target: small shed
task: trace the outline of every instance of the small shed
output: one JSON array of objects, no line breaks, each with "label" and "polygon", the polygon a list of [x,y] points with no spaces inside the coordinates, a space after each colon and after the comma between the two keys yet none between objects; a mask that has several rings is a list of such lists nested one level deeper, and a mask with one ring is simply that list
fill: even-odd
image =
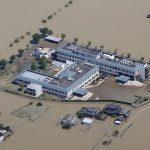
[{"label": "small shed", "polygon": [[79,88],[74,91],[74,95],[81,97],[85,96],[88,92],[86,89],[82,88]]},{"label": "small shed", "polygon": [[62,41],[62,38],[60,38],[53,36],[48,36],[44,38],[46,39],[45,40],[49,42],[56,43],[57,44]]},{"label": "small shed", "polygon": [[78,120],[77,116],[69,114],[66,114],[62,119],[61,124],[63,125],[68,124],[75,125],[78,121]]},{"label": "small shed", "polygon": [[117,78],[117,82],[124,83],[125,83],[130,80],[130,77],[129,77],[122,75],[118,77]]},{"label": "small shed", "polygon": [[82,122],[82,124],[87,126],[91,126],[93,122],[93,120],[88,118],[84,118]]}]

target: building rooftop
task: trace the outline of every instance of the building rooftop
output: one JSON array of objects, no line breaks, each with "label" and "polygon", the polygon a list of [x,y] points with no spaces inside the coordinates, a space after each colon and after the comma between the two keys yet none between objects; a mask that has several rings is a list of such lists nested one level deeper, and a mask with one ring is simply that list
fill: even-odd
[{"label": "building rooftop", "polygon": [[117,76],[117,81],[125,83],[126,82],[131,79],[129,78],[131,77],[129,77],[122,75],[118,77]]},{"label": "building rooftop", "polygon": [[62,41],[62,38],[60,38],[52,36],[49,36],[45,37],[45,40],[49,40],[54,42],[58,42]]},{"label": "building rooftop", "polygon": [[61,49],[72,51],[73,53],[76,52],[74,53],[81,51],[85,53],[87,53],[91,55],[98,56],[100,56],[96,58],[103,60],[111,61],[112,62],[121,64],[132,67],[135,67],[135,63],[144,64],[145,64],[144,62],[139,59],[129,58],[125,56],[117,54],[116,54],[113,52],[108,51],[96,48],[92,48],[90,47],[77,44],[73,43],[64,43],[64,44],[60,46],[62,47],[58,47],[58,50]]},{"label": "building rooftop", "polygon": [[56,66],[61,66],[65,65],[65,63],[57,61],[52,61],[52,64]]},{"label": "building rooftop", "polygon": [[27,88],[32,89],[34,89],[41,88],[41,85],[33,83],[30,83],[27,87]]},{"label": "building rooftop", "polygon": [[72,43],[68,43],[66,44],[61,48],[72,51],[80,51],[93,55],[98,55],[99,54],[101,50],[99,49],[97,49],[93,48],[93,49],[87,46],[79,45]]},{"label": "building rooftop", "polygon": [[90,70],[94,67],[93,66],[86,64],[80,64],[74,63],[73,65],[69,65],[71,66],[65,69],[57,75],[55,79],[54,79],[49,83],[54,84],[56,84],[60,86],[67,87],[69,86],[79,79],[83,76]]},{"label": "building rooftop", "polygon": [[72,63],[67,67],[63,69],[59,72],[53,76],[49,76],[45,74],[37,72],[32,71],[30,70],[26,70],[17,75],[17,77],[15,78],[22,80],[22,79],[25,80],[30,81],[28,82],[39,84],[48,86],[49,85],[53,86],[57,86],[61,88],[69,88],[69,86],[73,84],[73,83],[77,81],[83,76],[90,71],[93,67],[92,65],[84,64]]},{"label": "building rooftop", "polygon": [[32,79],[33,80],[37,80],[38,81],[47,83],[51,81],[53,78],[49,76],[39,73],[38,73],[28,70],[24,71],[20,76],[26,78]]}]

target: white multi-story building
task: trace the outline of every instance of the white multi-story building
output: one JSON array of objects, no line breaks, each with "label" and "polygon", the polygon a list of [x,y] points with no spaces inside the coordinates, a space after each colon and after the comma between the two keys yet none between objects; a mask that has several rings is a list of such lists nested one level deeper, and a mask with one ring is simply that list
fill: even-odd
[{"label": "white multi-story building", "polygon": [[74,62],[69,65],[54,76],[48,76],[48,75],[37,72],[32,71],[30,70],[26,70],[17,75],[15,81],[17,84],[21,84],[22,85],[27,86],[28,92],[32,92],[30,93],[37,96],[36,91],[41,90],[41,86],[43,92],[51,94],[56,95],[65,99],[71,98],[70,97],[75,94],[83,96],[86,95],[87,91],[85,88],[88,84],[93,83],[91,82],[99,77],[99,67],[96,65],[94,65],[79,63]]},{"label": "white multi-story building", "polygon": [[40,96],[43,92],[42,86],[40,84],[30,83],[27,87],[26,93],[34,97],[36,97]]},{"label": "white multi-story building", "polygon": [[55,54],[54,52],[55,59],[60,61],[64,62],[67,60],[75,62],[87,62],[91,64],[98,65],[99,67],[99,71],[103,73],[112,74],[110,75],[120,76],[122,75],[130,77],[130,79],[144,80],[148,78],[149,69],[147,64],[140,60],[130,58],[113,53],[105,51],[101,49],[94,48],[90,48],[87,46],[82,46],[77,44],[71,43],[65,43],[65,41],[62,45],[55,49]]},{"label": "white multi-story building", "polygon": [[36,58],[40,58],[44,56],[46,59],[47,59],[52,56],[50,55],[55,52],[53,49],[47,48],[38,48],[36,49],[35,50],[32,55]]}]

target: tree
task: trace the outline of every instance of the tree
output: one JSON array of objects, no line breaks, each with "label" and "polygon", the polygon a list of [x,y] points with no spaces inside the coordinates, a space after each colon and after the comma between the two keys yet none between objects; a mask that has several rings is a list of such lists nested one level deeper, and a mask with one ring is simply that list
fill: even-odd
[{"label": "tree", "polygon": [[40,41],[41,37],[42,36],[38,33],[36,33],[32,35],[33,40],[36,44],[37,43]]},{"label": "tree", "polygon": [[61,38],[63,38],[63,40],[66,36],[63,32],[61,35]]},{"label": "tree", "polygon": [[42,28],[41,27],[40,32],[44,35],[42,36],[47,36],[45,35],[49,34],[49,29],[46,27]]},{"label": "tree", "polygon": [[148,14],[147,14],[146,18],[150,18],[150,13]]},{"label": "tree", "polygon": [[35,71],[36,69],[37,71],[37,65],[34,63],[32,63],[31,66],[31,70]]},{"label": "tree", "polygon": [[10,46],[8,47],[13,47],[13,43],[12,43],[8,45]]},{"label": "tree", "polygon": [[118,49],[115,49],[114,52],[116,55],[118,51]]},{"label": "tree", "polygon": [[127,53],[127,57],[130,58],[131,56],[131,54],[129,53]]},{"label": "tree", "polygon": [[88,46],[89,46],[93,43],[91,41],[88,41]]},{"label": "tree", "polygon": [[149,58],[148,64],[150,64],[150,60]]},{"label": "tree", "polygon": [[48,34],[51,35],[53,34],[53,31],[50,29],[49,28]]},{"label": "tree", "polygon": [[42,22],[43,23],[47,23],[47,20],[46,19],[42,19],[41,23]]},{"label": "tree", "polygon": [[39,102],[35,105],[38,106],[42,106],[44,105],[40,102]]},{"label": "tree", "polygon": [[73,4],[73,1],[71,0],[67,3],[69,4]]},{"label": "tree", "polygon": [[18,90],[19,91],[23,91],[23,87],[19,87]]},{"label": "tree", "polygon": [[27,30],[26,35],[31,35],[31,33],[32,32],[28,31]]},{"label": "tree", "polygon": [[49,15],[47,18],[48,20],[49,18],[49,20],[53,18],[53,15]]},{"label": "tree", "polygon": [[74,37],[74,42],[77,43],[78,41],[78,37],[76,37],[75,39]]},{"label": "tree", "polygon": [[22,35],[21,34],[20,39],[24,39],[25,37],[26,36]]},{"label": "tree", "polygon": [[27,51],[29,49],[29,45],[27,43],[26,47]]},{"label": "tree", "polygon": [[43,55],[39,61],[40,69],[45,69],[47,66],[47,61],[45,57]]},{"label": "tree", "polygon": [[20,58],[24,52],[24,50],[23,49],[19,49],[18,52]]},{"label": "tree", "polygon": [[5,59],[1,59],[0,62],[0,68],[3,69],[4,69],[7,64],[7,61]]},{"label": "tree", "polygon": [[144,61],[144,57],[141,57],[141,61]]},{"label": "tree", "polygon": [[16,56],[13,54],[14,55],[10,56],[10,63],[11,63],[15,60]]},{"label": "tree", "polygon": [[103,49],[104,49],[104,45],[100,45],[100,48]]},{"label": "tree", "polygon": [[15,38],[17,39],[14,39],[14,43],[19,43],[19,38]]},{"label": "tree", "polygon": [[121,56],[124,57],[124,53],[122,53]]}]

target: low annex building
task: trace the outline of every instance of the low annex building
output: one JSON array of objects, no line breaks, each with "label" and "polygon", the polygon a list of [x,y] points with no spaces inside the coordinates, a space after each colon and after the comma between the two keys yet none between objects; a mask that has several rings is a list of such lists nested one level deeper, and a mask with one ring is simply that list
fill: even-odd
[{"label": "low annex building", "polygon": [[44,57],[48,59],[50,56],[51,58],[51,54],[55,52],[53,49],[47,48],[43,48],[42,47],[35,49],[35,50],[32,55],[36,58],[40,58],[44,56]]},{"label": "low annex building", "polygon": [[45,37],[45,40],[49,42],[56,43],[57,44],[63,40],[64,39],[53,36],[49,36]]},{"label": "low annex building", "polygon": [[26,93],[32,96],[36,97],[40,96],[43,92],[42,90],[42,86],[39,84],[30,83],[27,87]]},{"label": "low annex building", "polygon": [[[55,95],[65,99],[67,99],[71,98],[74,93],[76,93],[77,89],[81,89],[85,87],[89,84],[93,82],[92,81],[99,77],[99,67],[94,65],[79,63],[73,62],[75,63],[70,63],[70,65],[62,70],[54,76],[51,76],[37,72],[36,72],[29,70],[25,70],[16,76],[15,82],[18,84],[22,84],[25,86],[27,86],[31,84],[31,83],[38,84],[42,86],[42,91],[47,93]],[[84,95],[86,94],[84,93],[83,93]]]}]

